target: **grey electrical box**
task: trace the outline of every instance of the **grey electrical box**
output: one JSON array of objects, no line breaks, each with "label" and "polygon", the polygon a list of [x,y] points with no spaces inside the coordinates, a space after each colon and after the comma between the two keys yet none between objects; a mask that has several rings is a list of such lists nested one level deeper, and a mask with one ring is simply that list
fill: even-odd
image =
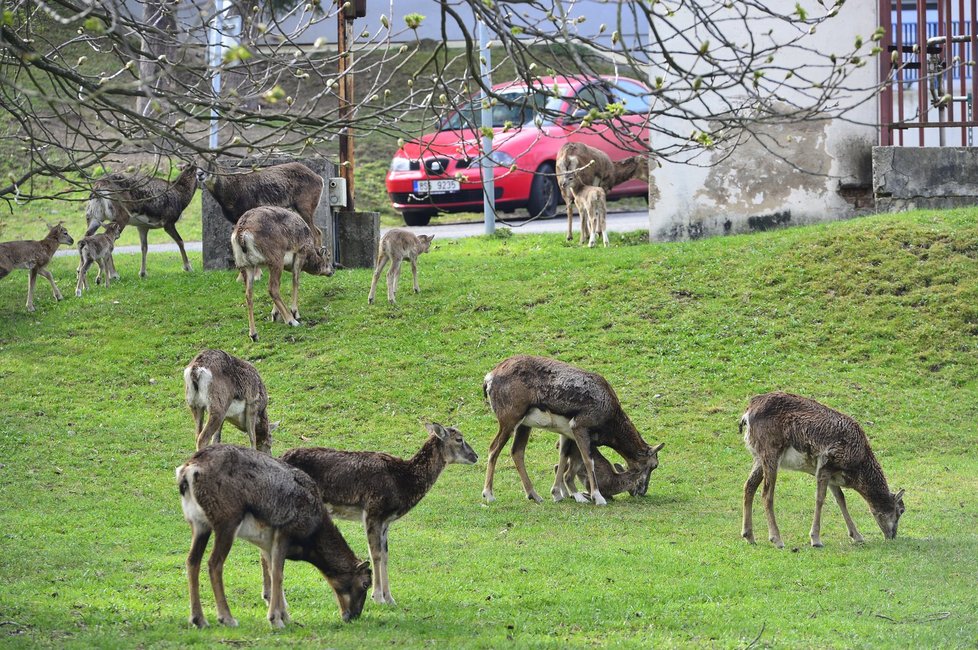
[{"label": "grey electrical box", "polygon": [[347,194],[346,179],[338,177],[328,178],[327,188],[329,205],[335,207],[347,207]]}]

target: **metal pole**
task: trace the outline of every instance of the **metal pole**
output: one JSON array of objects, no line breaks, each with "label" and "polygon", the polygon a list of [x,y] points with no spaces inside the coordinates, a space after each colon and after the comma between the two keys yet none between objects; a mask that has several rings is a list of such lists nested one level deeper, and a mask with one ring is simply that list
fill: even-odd
[{"label": "metal pole", "polygon": [[353,36],[352,32],[353,20],[343,8],[344,0],[337,0],[338,4],[338,31],[337,44],[339,56],[338,67],[339,84],[338,113],[341,124],[339,143],[340,175],[346,182],[347,201],[345,211],[352,213],[355,211],[354,172],[354,139],[352,121],[352,115],[354,100],[354,77],[349,71],[352,66],[352,54],[349,49]]},{"label": "metal pole", "polygon": [[[484,194],[484,210],[485,234],[490,235],[495,232],[494,182],[494,165],[489,157],[492,151],[492,138],[483,134],[482,141],[482,155],[480,167]],[[489,47],[488,30],[484,22],[480,20],[477,27],[479,41],[480,63],[481,78],[484,86],[491,89],[491,55]],[[484,91],[482,95],[481,125],[484,131],[492,132],[492,111],[489,105],[489,98]]]},{"label": "metal pole", "polygon": [[221,94],[221,80],[220,69],[223,59],[223,22],[224,14],[227,9],[229,0],[215,0],[214,5],[215,12],[208,29],[208,37],[209,63],[212,69],[212,79],[213,101],[211,109],[210,133],[209,146],[212,151],[217,150],[219,130],[218,117],[216,106]]}]

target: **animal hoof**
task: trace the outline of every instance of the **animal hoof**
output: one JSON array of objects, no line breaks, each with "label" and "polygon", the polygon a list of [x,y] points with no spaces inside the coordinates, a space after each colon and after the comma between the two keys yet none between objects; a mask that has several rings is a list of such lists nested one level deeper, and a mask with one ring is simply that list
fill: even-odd
[{"label": "animal hoof", "polygon": [[374,303],[374,299],[372,298],[368,298],[368,304],[372,305]]},{"label": "animal hoof", "polygon": [[531,492],[531,493],[527,495],[528,500],[531,500],[539,504],[543,504],[543,499],[536,493],[535,492]]},{"label": "animal hoof", "polygon": [[281,617],[277,616],[269,617],[269,621],[272,627],[277,629],[281,629],[285,628],[285,621]]},{"label": "animal hoof", "polygon": [[853,537],[852,538],[852,542],[855,544],[860,544],[864,543],[864,539],[860,534],[859,536]]},{"label": "animal hoof", "polygon": [[192,266],[189,264],[188,264],[183,267],[186,272],[192,272]]},{"label": "animal hoof", "polygon": [[250,338],[251,338],[253,342],[258,342],[258,336],[257,331],[256,333],[250,334]]},{"label": "animal hoof", "polygon": [[488,502],[490,503],[495,501],[496,500],[492,492],[490,491],[484,490],[482,494],[483,498]]},{"label": "animal hoof", "polygon": [[142,279],[143,278],[147,277],[147,272],[144,271],[140,271],[139,275]]},{"label": "animal hoof", "polygon": [[297,327],[300,326],[300,322],[295,319],[291,319],[288,324],[293,327]]},{"label": "animal hoof", "polygon": [[75,293],[76,297],[80,298],[82,296],[82,292],[79,288]]},{"label": "animal hoof", "polygon": [[784,547],[784,542],[779,539],[773,539],[769,540],[774,544],[775,547],[779,549],[783,549]]},{"label": "animal hoof", "polygon": [[823,543],[819,540],[812,540],[810,545],[814,548],[823,548]]},{"label": "animal hoof", "polygon": [[194,626],[199,629],[203,629],[208,627],[208,624],[206,620],[203,616],[199,617],[191,616],[189,620],[190,624]]},{"label": "animal hoof", "polygon": [[220,618],[218,619],[221,624],[228,627],[238,627],[238,621],[232,617],[228,617],[226,618]]},{"label": "animal hoof", "polygon": [[577,503],[589,503],[589,497],[583,493],[577,492],[579,493],[574,493],[573,497]]}]

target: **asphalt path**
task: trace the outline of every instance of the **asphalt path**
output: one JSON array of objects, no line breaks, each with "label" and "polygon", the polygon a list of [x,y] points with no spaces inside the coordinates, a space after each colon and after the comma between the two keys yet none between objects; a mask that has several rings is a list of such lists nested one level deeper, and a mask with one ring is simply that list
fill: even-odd
[{"label": "asphalt path", "polygon": [[[439,239],[454,239],[482,235],[486,232],[484,222],[471,222],[469,223],[453,223],[413,227],[400,226],[417,234],[433,234]],[[531,220],[521,219],[506,219],[505,223],[497,221],[496,229],[509,228],[514,234],[527,233],[535,234],[546,233],[566,233],[566,215],[555,218]],[[649,226],[649,216],[647,210],[609,213],[607,219],[608,232],[630,232],[638,230],[647,230]],[[148,248],[149,252],[178,252],[175,242],[161,244],[151,244]],[[115,247],[115,253],[124,254],[139,253],[141,248],[137,245]],[[185,241],[186,252],[201,252],[201,242]],[[59,249],[55,256],[77,256],[77,247]],[[575,237],[579,236],[579,219],[575,216]],[[382,234],[391,228],[381,228]]]}]

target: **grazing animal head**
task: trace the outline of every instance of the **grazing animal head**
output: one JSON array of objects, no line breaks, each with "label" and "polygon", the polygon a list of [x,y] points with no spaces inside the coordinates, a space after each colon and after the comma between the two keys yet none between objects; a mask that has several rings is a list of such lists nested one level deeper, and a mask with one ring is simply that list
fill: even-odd
[{"label": "grazing animal head", "polygon": [[331,276],[335,273],[335,267],[332,261],[331,255],[326,246],[322,246],[318,250],[315,255],[311,255],[305,260],[302,271],[312,275]]},{"label": "grazing animal head", "polygon": [[369,561],[364,560],[352,572],[338,574],[333,577],[327,577],[327,580],[333,589],[340,609],[342,620],[348,623],[361,615],[367,595],[372,583],[372,573]]},{"label": "grazing animal head", "polygon": [[878,524],[886,539],[894,539],[897,533],[898,523],[901,516],[905,511],[905,506],[902,498],[905,490],[901,490],[895,494],[890,493],[889,504],[883,509],[879,510],[871,509],[872,513]]},{"label": "grazing animal head", "polygon": [[639,477],[633,489],[629,489],[629,493],[633,496],[644,496],[647,492],[651,472],[655,470],[658,466],[658,453],[664,446],[664,442],[654,446],[648,447],[637,462],[629,469],[640,469]]},{"label": "grazing animal head", "polygon": [[429,423],[425,425],[430,434],[436,437],[441,441],[443,453],[447,463],[475,464],[479,456],[463,438],[459,430],[453,427],[445,427],[437,423]]}]

